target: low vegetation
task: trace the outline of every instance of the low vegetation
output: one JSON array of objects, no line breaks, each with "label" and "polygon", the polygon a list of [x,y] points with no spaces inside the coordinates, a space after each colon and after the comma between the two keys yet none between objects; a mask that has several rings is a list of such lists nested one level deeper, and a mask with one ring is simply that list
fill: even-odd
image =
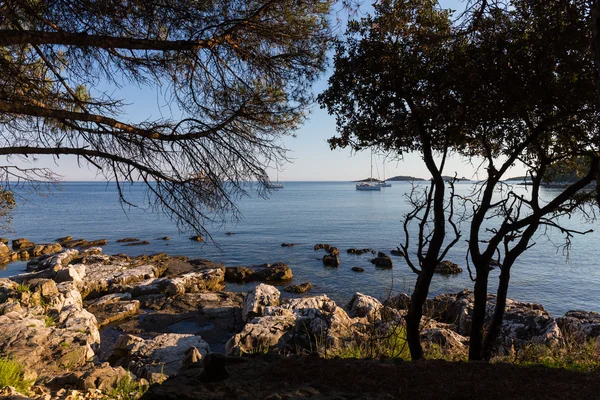
[{"label": "low vegetation", "polygon": [[402,325],[394,325],[382,331],[374,329],[370,329],[361,336],[348,341],[339,347],[333,348],[323,346],[318,350],[322,357],[329,358],[339,357],[342,358],[355,358],[359,359],[372,358],[385,358],[410,360],[410,355],[408,348],[406,338],[406,328]]},{"label": "low vegetation", "polygon": [[580,372],[589,372],[600,371],[600,342],[596,339],[592,339],[583,343],[572,341],[568,336],[564,343],[550,345],[532,344],[527,346],[523,349],[514,351],[512,355],[495,357],[491,362],[506,362],[518,365],[530,366],[532,365],[543,366],[551,368],[562,368],[568,370]]},{"label": "low vegetation", "polygon": [[149,385],[146,383],[141,383],[135,380],[129,375],[125,378],[120,380],[115,388],[111,390],[108,394],[111,398],[123,400],[134,400],[140,398],[148,389]]},{"label": "low vegetation", "polygon": [[33,382],[24,379],[24,369],[19,363],[7,357],[0,357],[0,388],[8,386],[13,387],[20,392],[26,392]]}]

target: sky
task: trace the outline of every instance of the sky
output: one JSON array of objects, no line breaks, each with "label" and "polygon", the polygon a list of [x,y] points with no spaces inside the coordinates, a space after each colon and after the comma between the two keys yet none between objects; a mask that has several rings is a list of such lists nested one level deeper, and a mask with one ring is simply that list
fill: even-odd
[{"label": "sky", "polygon": [[[278,174],[281,181],[352,181],[368,177],[370,172],[370,154],[369,150],[355,153],[348,149],[330,150],[326,140],[336,134],[335,118],[315,104],[311,109],[307,121],[295,133],[295,137],[285,137],[283,143],[289,151],[288,156],[291,162],[284,165]],[[161,113],[169,114],[159,88],[149,88],[127,87],[119,94],[129,105],[128,114],[124,119],[135,122],[162,117]],[[60,161],[45,156],[40,156],[25,163],[14,156],[7,161],[11,164],[50,168],[66,181],[78,181],[105,180],[94,167],[83,164],[79,165],[75,157],[61,157]],[[373,177],[381,179],[385,178],[383,169],[385,163],[385,177],[404,175],[426,178],[430,177],[419,154],[406,154],[400,161],[396,154],[384,155],[374,154]],[[477,180],[476,170],[477,160],[466,160],[459,157],[451,157],[447,162],[445,175],[456,175]],[[327,80],[332,72],[331,65],[327,71],[316,83],[313,88],[315,94],[321,93],[327,87]],[[460,0],[440,0],[441,7],[459,10],[464,9],[464,3]],[[357,16],[359,17],[370,10],[370,6],[363,6]],[[268,173],[273,181],[276,177],[276,169],[269,169]],[[520,175],[523,171],[517,167],[511,175]]]}]

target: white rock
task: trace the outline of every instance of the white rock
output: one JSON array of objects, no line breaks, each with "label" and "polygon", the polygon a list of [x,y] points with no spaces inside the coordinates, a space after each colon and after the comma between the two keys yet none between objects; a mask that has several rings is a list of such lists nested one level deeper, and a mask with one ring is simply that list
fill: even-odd
[{"label": "white rock", "polygon": [[245,322],[257,316],[263,315],[265,307],[272,306],[278,306],[280,303],[280,291],[273,286],[264,284],[260,284],[253,289],[250,290],[244,299],[242,306],[242,317]]}]

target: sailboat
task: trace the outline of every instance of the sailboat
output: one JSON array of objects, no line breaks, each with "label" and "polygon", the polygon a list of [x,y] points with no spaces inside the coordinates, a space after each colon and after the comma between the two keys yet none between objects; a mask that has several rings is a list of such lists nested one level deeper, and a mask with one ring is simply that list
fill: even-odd
[{"label": "sailboat", "polygon": [[381,191],[381,187],[379,182],[373,182],[373,155],[371,150],[371,164],[370,177],[369,182],[363,182],[359,184],[356,185],[356,190],[365,191]]},{"label": "sailboat", "polygon": [[279,182],[278,173],[278,169],[277,172],[277,178],[276,182],[268,182],[265,186],[269,189],[282,189],[284,188],[284,184],[283,182]]},{"label": "sailboat", "polygon": [[380,182],[380,186],[383,187],[389,187],[393,186],[391,184],[386,182],[385,173],[385,161],[383,164],[383,181]]}]

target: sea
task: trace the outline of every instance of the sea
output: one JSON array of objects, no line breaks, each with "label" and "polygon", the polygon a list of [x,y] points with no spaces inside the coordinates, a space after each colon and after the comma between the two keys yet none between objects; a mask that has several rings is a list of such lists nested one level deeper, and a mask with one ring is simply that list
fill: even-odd
[{"label": "sea", "polygon": [[[102,248],[106,254],[124,253],[133,256],[163,252],[195,258],[203,258],[229,266],[284,262],[292,268],[294,276],[292,284],[311,282],[314,294],[327,294],[339,304],[346,304],[357,291],[383,300],[400,292],[410,293],[417,278],[402,257],[393,256],[394,266],[391,270],[376,268],[370,261],[374,255],[366,254],[358,256],[345,253],[348,248],[370,248],[388,253],[404,241],[403,216],[412,209],[407,202],[407,194],[416,188],[408,182],[393,182],[391,187],[376,191],[356,191],[354,182],[286,182],[284,189],[274,190],[265,197],[253,192],[237,202],[241,218],[230,215],[207,226],[213,239],[198,243],[189,239],[191,233],[179,231],[175,222],[147,205],[147,189],[141,182],[125,186],[125,195],[139,207],[131,207],[120,202],[116,185],[110,182],[63,182],[49,192],[36,193],[17,189],[17,206],[14,211],[10,231],[3,231],[2,236],[12,239],[25,237],[36,243],[47,243],[68,235],[88,240],[107,239],[109,243]],[[594,230],[584,235],[574,235],[569,253],[563,251],[564,236],[554,228],[540,229],[533,241],[534,245],[523,254],[512,268],[509,297],[521,301],[540,303],[554,316],[559,316],[570,310],[600,311],[600,222],[591,222],[581,213],[568,218],[563,217],[562,222],[578,231]],[[467,269],[467,251],[468,217],[458,227],[463,236],[445,257],[463,268],[464,272],[453,276],[434,275],[430,296],[473,288],[474,283]],[[323,267],[323,250],[314,251],[314,245],[327,243],[340,249],[340,268]],[[0,271],[0,278],[24,272],[26,262],[13,262]],[[143,246],[125,246],[115,240],[128,237],[146,240],[151,243]],[[456,184],[456,193],[465,195],[472,192],[474,184],[467,182]],[[491,272],[489,291],[495,293],[500,269],[496,268]],[[227,284],[227,290],[242,291],[250,289],[250,285]],[[547,200],[556,196],[558,189],[543,189],[542,197]],[[416,244],[416,227],[410,226],[411,243]],[[362,273],[350,270],[354,265],[365,269]],[[282,243],[294,243],[293,247],[281,247]],[[525,187],[517,187],[512,190],[527,191]],[[426,182],[415,187],[422,190]],[[168,242],[159,238],[170,236]]]}]

